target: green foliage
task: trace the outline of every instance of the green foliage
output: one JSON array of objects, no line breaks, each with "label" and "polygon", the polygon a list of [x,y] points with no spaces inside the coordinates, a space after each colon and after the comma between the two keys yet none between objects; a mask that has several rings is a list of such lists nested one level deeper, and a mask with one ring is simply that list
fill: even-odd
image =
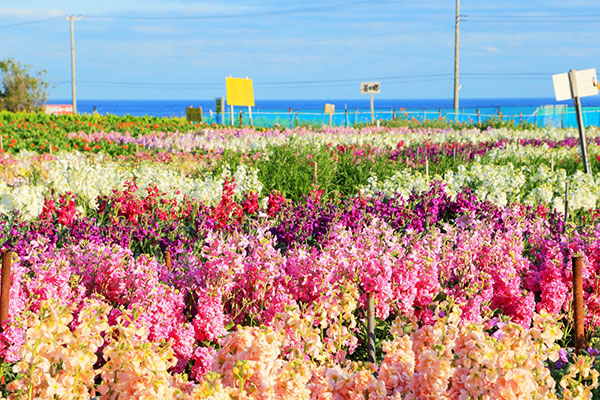
[{"label": "green foliage", "polygon": [[47,95],[46,90],[50,85],[42,79],[46,71],[39,72],[35,75],[29,74],[30,65],[23,66],[11,58],[0,61],[0,73],[2,76],[2,85],[0,93],[0,110],[7,110],[12,112],[31,111],[39,111],[45,103],[47,99]]},{"label": "green foliage", "polygon": [[[485,130],[489,128],[504,128],[518,130],[534,130],[540,128],[534,123],[524,121],[516,122],[511,119],[506,119],[501,116],[491,117],[480,122],[475,122],[471,120],[463,122],[455,121],[444,117],[431,119],[418,119],[407,114],[400,116],[394,120],[386,120],[380,121],[381,125],[387,127],[407,127],[412,129],[421,128],[454,129],[469,129],[476,128],[481,130]],[[358,123],[353,126],[359,128],[373,125],[370,123]]]}]

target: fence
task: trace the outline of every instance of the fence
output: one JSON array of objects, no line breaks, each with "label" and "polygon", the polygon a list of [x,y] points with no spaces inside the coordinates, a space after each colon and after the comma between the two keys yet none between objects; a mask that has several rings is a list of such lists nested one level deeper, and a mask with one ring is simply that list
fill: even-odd
[{"label": "fence", "polygon": [[[375,109],[375,119],[381,121],[397,119],[407,119],[415,121],[428,121],[440,119],[450,122],[455,121],[465,123],[484,123],[489,120],[501,118],[519,123],[530,123],[542,127],[568,128],[577,126],[574,108],[566,105],[547,105],[543,106],[509,106],[470,108],[461,108],[457,114],[453,109],[440,108],[410,109]],[[253,126],[272,126],[277,124],[284,127],[294,127],[300,125],[307,125],[320,126],[329,124],[329,115],[317,110],[295,110],[281,111],[252,109]],[[331,120],[333,126],[351,126],[358,123],[371,123],[371,109],[349,109],[334,113]],[[600,107],[583,107],[583,121],[586,126],[600,126]],[[208,115],[205,114],[205,122],[231,125],[231,113],[226,113],[218,116],[210,110]],[[239,110],[234,113],[234,124],[240,126],[240,121],[246,126],[250,122],[247,110]]]}]

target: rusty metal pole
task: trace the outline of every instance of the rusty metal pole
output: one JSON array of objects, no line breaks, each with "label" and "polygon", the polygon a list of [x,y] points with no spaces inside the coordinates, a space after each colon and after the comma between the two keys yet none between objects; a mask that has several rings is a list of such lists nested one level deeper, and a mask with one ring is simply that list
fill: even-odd
[{"label": "rusty metal pole", "polygon": [[10,289],[12,252],[8,250],[2,253],[2,264],[0,290],[0,331],[4,330],[2,329],[2,323],[8,319],[9,303],[9,295]]},{"label": "rusty metal pole", "polygon": [[368,293],[367,297],[368,301],[367,308],[367,319],[368,351],[368,356],[370,362],[376,363],[375,334],[375,302],[373,293]]},{"label": "rusty metal pole", "polygon": [[583,264],[581,255],[573,258],[572,263],[573,268],[572,272],[573,280],[573,299],[574,321],[574,330],[575,352],[579,355],[585,347],[584,317],[583,304],[583,293],[582,270]]}]

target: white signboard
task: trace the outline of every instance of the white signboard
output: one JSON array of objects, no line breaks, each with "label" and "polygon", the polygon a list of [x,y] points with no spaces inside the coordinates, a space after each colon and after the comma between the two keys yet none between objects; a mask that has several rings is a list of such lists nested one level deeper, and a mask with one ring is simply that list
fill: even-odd
[{"label": "white signboard", "polygon": [[361,85],[361,93],[364,94],[379,94],[380,92],[380,82],[362,82]]},{"label": "white signboard", "polygon": [[599,93],[597,84],[596,73],[596,68],[584,70],[575,71],[577,92],[576,94],[571,93],[571,87],[568,73],[556,74],[552,76],[554,86],[555,96],[557,101],[565,100],[573,98],[574,96],[581,97],[596,95]]},{"label": "white signboard", "polygon": [[44,110],[46,114],[61,115],[73,115],[73,105],[71,104],[47,104],[44,106]]}]

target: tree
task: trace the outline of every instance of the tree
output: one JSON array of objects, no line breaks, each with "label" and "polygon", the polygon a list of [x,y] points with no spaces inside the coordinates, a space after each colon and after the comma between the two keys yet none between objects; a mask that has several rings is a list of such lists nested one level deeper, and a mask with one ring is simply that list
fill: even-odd
[{"label": "tree", "polygon": [[11,58],[0,61],[0,73],[2,77],[2,86],[0,89],[0,110],[6,110],[14,112],[25,111],[39,111],[43,106],[47,99],[47,95],[46,90],[50,85],[42,79],[46,71],[39,72],[35,75],[31,75],[29,71],[30,65],[23,66]]}]

